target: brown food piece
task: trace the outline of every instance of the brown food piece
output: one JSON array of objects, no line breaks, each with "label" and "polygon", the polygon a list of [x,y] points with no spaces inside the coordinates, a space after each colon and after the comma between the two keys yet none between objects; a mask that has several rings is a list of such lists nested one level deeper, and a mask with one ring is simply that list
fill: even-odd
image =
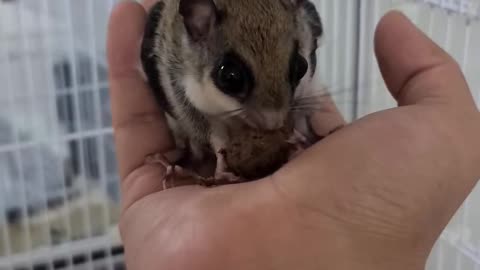
[{"label": "brown food piece", "polygon": [[248,180],[254,180],[263,178],[272,174],[282,166],[287,163],[293,146],[287,142],[291,134],[290,129],[286,128],[274,131],[265,131],[250,129],[246,128],[236,136],[232,136],[231,140],[225,150],[225,157],[229,170],[239,176]]}]

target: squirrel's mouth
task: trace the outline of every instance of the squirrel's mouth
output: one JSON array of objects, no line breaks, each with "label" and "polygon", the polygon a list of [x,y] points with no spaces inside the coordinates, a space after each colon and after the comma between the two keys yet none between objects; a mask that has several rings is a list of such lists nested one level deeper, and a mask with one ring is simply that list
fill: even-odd
[{"label": "squirrel's mouth", "polygon": [[243,122],[251,128],[268,131],[273,131],[281,129],[285,127],[289,122],[289,114],[283,111],[269,110],[264,110],[260,111],[254,110],[246,112],[242,118]]}]

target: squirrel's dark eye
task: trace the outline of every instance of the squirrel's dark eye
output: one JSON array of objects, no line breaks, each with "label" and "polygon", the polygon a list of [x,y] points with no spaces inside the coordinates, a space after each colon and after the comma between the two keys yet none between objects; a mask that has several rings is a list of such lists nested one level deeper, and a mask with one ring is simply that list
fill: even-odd
[{"label": "squirrel's dark eye", "polygon": [[303,77],[304,77],[308,70],[308,63],[306,59],[304,57],[297,53],[297,54],[294,58],[291,65],[290,76],[290,80],[292,84],[294,87],[298,86],[298,85]]},{"label": "squirrel's dark eye", "polygon": [[234,65],[236,64],[226,62],[219,67],[217,76],[219,87],[220,85],[221,89],[230,94],[236,95],[243,90],[245,82],[245,76],[243,71],[241,67]]},{"label": "squirrel's dark eye", "polygon": [[216,85],[221,91],[230,96],[241,99],[245,99],[248,95],[251,89],[251,85],[252,81],[248,67],[243,63],[243,61],[234,55],[228,53],[222,60],[214,71],[212,75],[214,81]]}]

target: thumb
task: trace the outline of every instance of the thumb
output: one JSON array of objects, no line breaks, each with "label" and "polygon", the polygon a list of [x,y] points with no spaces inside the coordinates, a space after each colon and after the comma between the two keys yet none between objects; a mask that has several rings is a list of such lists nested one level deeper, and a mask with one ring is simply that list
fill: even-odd
[{"label": "thumb", "polygon": [[[409,232],[419,244],[417,231],[422,233],[422,241],[426,239],[427,247],[438,235],[477,181],[480,171],[478,166],[480,159],[478,137],[480,133],[479,117],[472,98],[459,67],[449,55],[430,40],[402,15],[397,12],[392,12],[383,17],[377,29],[375,40],[378,61],[388,88],[403,108],[389,110],[368,116],[353,123],[309,149],[278,172],[274,177],[282,194],[287,194],[302,206],[333,218],[335,225],[346,223],[348,227],[360,225],[360,230],[374,226],[372,221],[386,222],[382,228],[399,229],[403,239]],[[413,231],[403,230],[412,227]]]},{"label": "thumb", "polygon": [[381,72],[391,93],[400,106],[431,102],[452,104],[451,102],[474,105],[472,97],[458,64],[442,49],[431,40],[403,15],[399,12],[393,11],[383,17],[378,26],[375,36],[375,50]]}]

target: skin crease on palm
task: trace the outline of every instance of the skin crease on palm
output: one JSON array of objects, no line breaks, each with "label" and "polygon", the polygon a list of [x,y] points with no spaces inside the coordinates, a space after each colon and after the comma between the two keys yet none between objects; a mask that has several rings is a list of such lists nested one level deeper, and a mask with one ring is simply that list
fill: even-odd
[{"label": "skin crease on palm", "polygon": [[[139,69],[139,48],[146,17],[146,9],[152,2],[140,4],[127,0],[116,7],[110,21],[108,43],[113,120],[121,180],[123,208],[119,230],[125,245],[128,270],[167,269],[171,270],[262,269],[422,269],[435,241],[449,220],[471,191],[480,177],[480,116],[460,69],[453,59],[427,38],[400,13],[391,11],[379,23],[375,37],[377,59],[386,83],[400,107],[370,115],[351,124],[316,144],[271,177],[256,182],[209,189],[198,187],[184,187],[162,191],[162,181],[165,171],[161,166],[144,164],[145,157],[152,153],[172,150],[172,142],[162,113],[156,104]],[[315,129],[321,136],[344,122],[332,105],[330,112],[319,113],[312,120]]]}]

